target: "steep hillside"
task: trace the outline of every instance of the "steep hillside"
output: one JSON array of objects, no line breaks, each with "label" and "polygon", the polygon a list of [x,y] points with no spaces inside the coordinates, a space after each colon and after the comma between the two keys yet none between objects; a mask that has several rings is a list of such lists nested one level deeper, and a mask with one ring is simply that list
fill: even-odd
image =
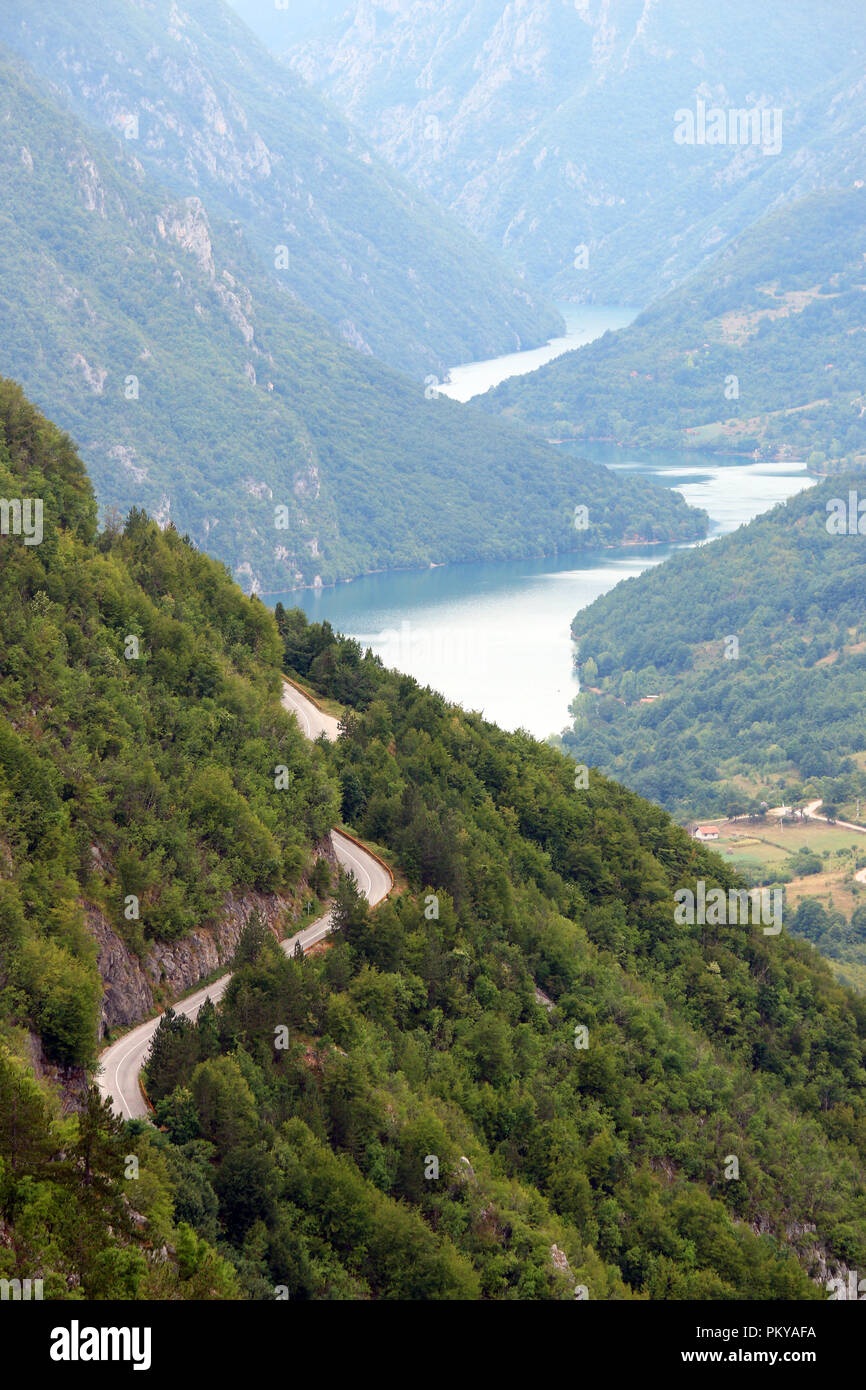
[{"label": "steep hillside", "polygon": [[[480,0],[365,0],[346,5],[342,21],[325,8],[322,33],[297,36],[295,18],[281,41],[276,15],[268,23],[269,41],[286,49],[288,61],[330,95],[391,162],[452,209],[491,246],[506,250],[537,281],[561,297],[642,305],[680,280],[777,203],[831,183],[848,185],[861,176],[864,132],[862,14],[847,0],[824,4],[819,25],[809,0],[777,1],[760,6],[740,0],[722,6],[698,0]],[[700,142],[697,103],[725,112],[725,143]],[[727,115],[765,111],[769,129],[754,144]],[[695,144],[676,143],[677,112],[693,113]],[[315,0],[299,0],[291,9],[308,17],[319,8]],[[237,9],[257,22],[255,0],[233,0]]]},{"label": "steep hillside", "polygon": [[[278,644],[272,616],[259,602],[245,598],[222,567],[138,513],[96,535],[96,510],[89,484],[70,442],[28,405],[17,386],[1,383],[2,497],[38,500],[40,525],[16,535],[13,517],[0,541],[2,712],[0,725],[5,915],[15,949],[4,964],[22,1014],[41,1033],[54,1060],[76,1063],[92,1061],[99,987],[93,943],[88,942],[81,905],[91,908],[137,953],[151,942],[178,939],[197,924],[218,920],[226,894],[241,886],[272,893],[292,889],[308,865],[310,847],[330,829],[335,808],[330,780],[279,703]],[[274,792],[274,764],[291,770],[291,796]]]},{"label": "steep hillside", "polygon": [[277,297],[297,298],[328,320],[348,343],[419,377],[473,357],[484,357],[543,341],[557,330],[560,319],[429,199],[413,190],[369,152],[347,123],[261,46],[222,0],[145,0],[105,0],[97,6],[82,0],[49,0],[35,7],[26,0],[8,0],[0,9],[0,41],[28,59],[44,82],[68,99],[79,116],[111,132],[135,161],[179,197],[199,196],[213,216],[237,222]]},{"label": "steep hillside", "polygon": [[863,615],[863,590],[866,577],[866,495],[856,478],[834,477],[712,544],[675,554],[665,565],[622,583],[578,614],[573,623],[584,690],[576,699],[574,730],[563,742],[579,762],[596,766],[683,817],[716,815],[766,800],[771,807],[803,800],[809,792],[841,807],[866,793],[866,632]]},{"label": "steep hillside", "polygon": [[[382,666],[327,628],[245,598],[219,566],[137,514],[97,535],[91,488],[70,443],[8,383],[0,385],[0,488],[9,504],[0,550],[2,708],[0,712],[0,1274],[44,1279],[48,1298],[442,1299],[821,1298],[820,1281],[866,1258],[863,1202],[866,1104],[864,1003],[836,986],[808,946],[753,925],[683,929],[674,918],[674,892],[697,880],[733,889],[732,872],[648,803],[596,774],[579,790],[569,760],[523,735],[506,735]],[[258,893],[235,950],[235,976],[218,1008],[205,1006],[194,1025],[166,1010],[146,1072],[161,1129],[111,1119],[80,1071],[94,1056],[99,985],[90,930],[95,914],[112,927],[117,947],[141,954],[155,939],[180,952],[191,928],[213,920],[231,887]],[[315,841],[340,813],[402,871],[398,892],[371,915],[350,879],[336,887],[336,939],[303,960],[276,951],[262,914],[275,899],[286,916],[330,875],[310,868]],[[308,744],[275,699],[279,662],[345,706],[338,744]],[[291,774],[275,791],[275,763]]]},{"label": "steep hillside", "polygon": [[[273,618],[259,602],[245,598],[222,567],[138,514],[98,535],[92,488],[68,438],[38,415],[13,384],[0,381],[0,494],[4,500],[0,545],[0,1105],[0,1278],[43,1278],[44,1298],[237,1297],[236,1275],[211,1246],[174,1218],[174,1187],[150,1137],[126,1132],[85,1085],[84,1068],[95,1064],[103,988],[96,955],[111,975],[126,957],[143,961],[156,943],[176,951],[191,929],[219,925],[231,894],[246,893],[291,915],[308,899],[313,848],[332,824],[337,809],[334,780],[279,702],[281,648]],[[275,791],[275,764],[288,769],[290,789]]]},{"label": "steep hillside", "polygon": [[[229,1039],[243,1026],[263,1084],[306,1099],[313,1131],[325,1126],[333,1144],[385,1189],[421,1207],[435,1225],[467,1232],[485,1291],[518,1298],[542,1296],[542,1251],[533,1246],[521,1260],[507,1195],[485,1191],[488,1172],[536,1190],[571,1230],[564,1248],[575,1280],[593,1299],[617,1297],[618,1280],[650,1299],[804,1298],[833,1259],[852,1260],[864,1237],[863,1164],[866,1153],[866,1004],[836,986],[809,945],[757,925],[675,926],[672,893],[696,880],[730,889],[737,881],[721,859],[685,836],[662,811],[595,773],[577,787],[572,763],[522,734],[508,735],[452,706],[295,613],[278,612],[288,666],[347,704],[343,737],[331,752],[341,776],[344,814],[358,833],[383,843],[407,877],[409,890],[369,916],[351,894],[341,899],[341,940],[290,994],[300,1050],[311,1031],[323,1069],[320,1098],[310,1094],[303,1067],[278,1079],[266,1026],[275,985],[265,971],[229,1011],[222,1028]],[[445,1151],[449,1179],[430,1180],[421,1160]],[[324,1186],[314,1196],[315,1210],[329,1217],[335,1205]],[[307,1205],[311,1190],[291,1180]]]},{"label": "steep hillside", "polygon": [[[664,490],[617,479],[603,469],[576,463],[424,387],[337,341],[326,324],[287,296],[275,295],[237,225],[214,219],[199,199],[176,198],[140,171],[126,156],[45,97],[26,68],[0,64],[0,161],[6,194],[0,214],[0,298],[4,322],[0,369],[19,379],[33,399],[79,440],[101,502],[122,509],[140,506],[225,562],[248,590],[280,590],[393,566],[538,553],[614,540],[630,533],[661,536],[702,534],[702,519]],[[590,529],[576,533],[571,521],[577,504],[590,506]]]},{"label": "steep hillside", "polygon": [[609,437],[634,445],[708,448],[807,458],[813,467],[827,470],[866,465],[866,314],[862,230],[866,216],[866,188],[818,192],[763,219],[688,281],[650,307],[628,328],[561,358],[528,377],[502,384],[480,404],[559,438]]}]

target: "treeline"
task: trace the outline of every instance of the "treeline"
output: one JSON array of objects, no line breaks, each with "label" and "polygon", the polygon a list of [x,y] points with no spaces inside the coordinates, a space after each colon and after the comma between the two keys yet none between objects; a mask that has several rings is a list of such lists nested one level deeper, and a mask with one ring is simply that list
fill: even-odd
[{"label": "treeline", "polygon": [[[583,689],[573,704],[574,725],[562,744],[579,763],[598,767],[683,818],[736,813],[759,801],[787,805],[820,796],[846,817],[853,814],[856,797],[866,795],[863,753],[866,748],[866,655],[862,600],[866,537],[847,532],[850,490],[858,497],[856,477],[824,482],[713,544],[673,555],[664,565],[619,585],[580,613],[573,622]],[[834,502],[845,507],[845,533],[827,529],[837,511]]]}]

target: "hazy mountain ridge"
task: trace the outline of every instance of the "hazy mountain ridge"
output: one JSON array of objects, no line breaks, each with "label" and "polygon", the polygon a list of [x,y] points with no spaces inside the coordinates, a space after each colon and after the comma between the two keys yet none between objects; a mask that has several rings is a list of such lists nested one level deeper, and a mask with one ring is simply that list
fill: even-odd
[{"label": "hazy mountain ridge", "polygon": [[[458,405],[338,341],[326,323],[274,287],[239,227],[214,217],[200,198],[180,198],[160,185],[105,136],[95,133],[47,98],[26,66],[15,60],[0,68],[0,99],[7,119],[0,129],[0,154],[6,187],[0,265],[5,335],[0,347],[0,370],[16,377],[35,400],[80,440],[101,501],[125,511],[134,504],[177,527],[230,566],[247,589],[276,591],[382,568],[470,558],[503,558],[611,542],[634,533],[660,538],[702,535],[703,521],[668,491],[573,461],[471,408]],[[577,503],[591,507],[591,528],[578,534],[571,523]]]},{"label": "hazy mountain ridge", "polygon": [[[387,168],[337,112],[266,51],[222,0],[140,0],[106,0],[95,7],[78,0],[51,0],[34,8],[24,0],[8,0],[0,12],[0,41],[16,51],[88,121],[112,131],[141,166],[181,196],[199,195],[214,216],[238,221],[274,285],[324,316],[352,346],[419,376],[473,357],[486,357],[544,341],[560,328],[559,316],[429,199]],[[275,266],[281,246],[284,265]]]},{"label": "hazy mountain ridge", "polygon": [[805,458],[816,468],[827,470],[866,465],[866,287],[863,270],[862,228],[866,217],[866,188],[826,189],[785,206],[758,222],[682,285],[654,303],[626,328],[562,357],[529,376],[506,381],[479,400],[479,404],[558,438],[613,438],[619,443],[648,447],[684,447]]},{"label": "hazy mountain ridge", "polygon": [[[714,10],[682,0],[584,0],[525,0],[503,7],[492,0],[379,0],[347,7],[344,20],[330,19],[324,37],[286,38],[287,60],[333,97],[391,162],[428,188],[492,246],[507,249],[536,281],[561,298],[643,303],[677,282],[776,203],[835,179],[850,182],[863,146],[862,25],[842,0],[823,9],[819,27],[806,0],[785,7],[785,14],[757,9],[745,0]],[[770,156],[754,145],[684,147],[674,142],[675,114],[700,100],[709,108],[781,110],[781,153]],[[588,265],[576,266],[576,249],[588,247]],[[249,0],[234,0],[243,13]]]}]

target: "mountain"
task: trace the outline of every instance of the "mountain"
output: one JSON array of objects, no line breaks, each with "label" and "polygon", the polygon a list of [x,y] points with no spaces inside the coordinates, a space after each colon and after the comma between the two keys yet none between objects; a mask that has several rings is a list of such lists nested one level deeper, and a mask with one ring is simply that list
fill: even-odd
[{"label": "mountain", "polygon": [[[836,985],[809,945],[746,923],[685,929],[674,920],[675,892],[698,879],[727,891],[739,885],[730,868],[649,803],[595,773],[578,792],[572,762],[524,734],[503,734],[302,616],[246,598],[218,564],[136,512],[99,533],[90,482],[70,442],[6,382],[0,384],[0,489],[6,496],[0,554],[0,983],[0,1276],[41,1279],[50,1299],[558,1299],[822,1299],[827,1278],[862,1265],[866,1250],[862,1197],[866,1156],[865,1002]],[[127,977],[146,966],[155,1000],[127,998],[127,1023],[210,969],[202,944],[222,919],[230,928],[235,974],[218,1007],[205,1004],[194,1025],[166,1007],[145,1078],[160,1127],[113,1118],[89,1084],[100,1014]],[[321,833],[340,813],[398,869],[398,891],[371,914],[350,878],[335,885],[335,935],[307,957],[286,958],[273,939],[332,884]],[[343,734],[336,744],[308,743],[278,701],[281,665],[340,705]],[[275,763],[291,775],[275,793]]]},{"label": "mountain", "polygon": [[277,299],[298,299],[328,320],[349,344],[419,377],[471,358],[491,356],[544,341],[560,328],[559,317],[446,215],[373,156],[347,122],[269,53],[221,0],[145,0],[108,0],[97,7],[80,0],[50,0],[36,8],[26,0],[8,0],[0,11],[0,41],[28,61],[49,91],[67,101],[79,118],[110,133],[134,163],[178,197],[199,197],[212,217],[233,222],[241,231]]},{"label": "mountain", "polygon": [[[69,439],[41,416],[13,383],[1,381],[2,497],[38,500],[39,525],[17,530],[3,503],[0,572],[4,620],[0,651],[3,679],[0,727],[3,889],[10,948],[4,958],[5,979],[14,989],[18,1016],[41,1034],[51,1058],[64,1064],[93,1062],[102,989],[82,907],[135,952],[156,941],[173,941],[220,917],[226,895],[237,888],[291,896],[336,813],[336,786],[279,702],[278,660],[281,650],[272,616],[259,601],[245,598],[220,565],[133,509],[126,523],[96,533],[96,505],[90,483]],[[274,763],[291,772],[291,797],[274,795]]]},{"label": "mountain", "polygon": [[[198,197],[180,197],[155,181],[128,152],[53,102],[28,67],[11,59],[0,65],[0,158],[6,194],[0,214],[0,296],[4,324],[0,369],[17,377],[36,402],[79,440],[101,502],[125,512],[133,505],[176,527],[227,564],[248,590],[280,591],[378,569],[461,559],[544,553],[641,534],[660,537],[703,535],[703,520],[671,494],[567,459],[471,407],[462,407],[342,343],[323,320],[274,286],[238,224],[216,218]],[[590,529],[576,533],[572,523],[576,504],[590,506]]]},{"label": "mountain", "polygon": [[866,188],[860,185],[846,190],[826,189],[785,207],[758,222],[681,286],[654,303],[627,328],[556,360],[530,376],[504,383],[480,402],[486,408],[559,438],[609,437],[632,445],[706,448],[808,459],[811,467],[827,471],[866,465],[866,286],[863,282],[862,228],[866,217]]},{"label": "mountain", "polygon": [[230,0],[231,7],[261,40],[276,51],[284,49],[287,43],[313,36],[320,37],[330,29],[337,38],[342,32],[350,6],[346,0],[318,0],[316,5],[279,0]]},{"label": "mountain", "polygon": [[[526,1260],[511,1260],[524,1233],[503,1193],[484,1195],[488,1151],[507,1182],[535,1190],[575,1230],[562,1252],[590,1300],[621,1297],[618,1283],[649,1299],[804,1298],[811,1294],[789,1257],[816,1280],[845,1246],[851,1261],[862,1230],[858,1181],[864,1157],[864,1001],[838,989],[808,944],[736,925],[673,926],[671,893],[696,879],[730,888],[737,881],[729,866],[674,825],[666,814],[595,772],[577,786],[572,762],[523,734],[507,734],[454,707],[303,616],[277,610],[289,669],[346,705],[343,736],[331,750],[342,784],[343,812],[358,835],[375,840],[407,879],[408,890],[369,914],[349,896],[340,903],[340,938],[320,968],[333,993],[319,1034],[348,1053],[333,1055],[323,1125],[363,1171],[449,1229],[466,1231],[486,1296],[541,1297],[546,1283],[543,1251],[528,1241]],[[226,1019],[227,1038],[244,1019],[263,1084],[275,1074],[271,1041],[252,1004]],[[420,1158],[444,1153],[438,1183],[421,1174]],[[314,1201],[327,1222],[336,1205],[323,1184]],[[415,1117],[414,1148],[402,1128]],[[388,1158],[397,1126],[399,1154]]]},{"label": "mountain", "polygon": [[662,566],[621,584],[577,615],[573,627],[584,689],[575,702],[573,730],[563,744],[579,762],[594,765],[685,818],[743,812],[751,804],[786,805],[820,796],[851,820],[858,796],[866,796],[866,649],[862,601],[866,562],[866,498],[856,476],[831,478],[712,544],[675,554]]},{"label": "mountain", "polygon": [[[97,533],[97,510],[90,483],[69,439],[35,410],[12,382],[0,383],[0,606],[0,982],[0,1278],[42,1279],[44,1299],[237,1298],[236,1271],[176,1211],[179,1187],[149,1134],[126,1131],[87,1083],[96,1061],[98,1035],[123,1004],[133,1019],[176,981],[183,955],[201,972],[208,935],[244,919],[252,904],[298,917],[322,877],[315,851],[337,812],[337,782],[280,704],[280,644],[272,614],[233,585],[223,567],[134,511],[125,525]],[[274,764],[283,764],[292,781],[289,793],[274,792]],[[147,985],[135,997],[129,992],[136,960]]]},{"label": "mountain", "polygon": [[[830,184],[848,185],[861,176],[864,129],[862,16],[845,0],[823,6],[820,26],[807,0],[756,6],[745,0],[720,6],[696,0],[523,0],[505,6],[486,0],[356,0],[339,20],[328,6],[320,33],[277,32],[279,15],[268,20],[267,39],[356,122],[386,159],[447,206],[492,247],[506,251],[535,281],[560,298],[644,305],[683,278],[778,203]],[[708,141],[699,103],[706,114],[722,111],[725,131],[711,125]],[[260,15],[252,0],[234,0],[254,24]],[[300,0],[291,10],[306,17],[315,12],[315,0]],[[692,115],[692,145],[686,115]]]}]

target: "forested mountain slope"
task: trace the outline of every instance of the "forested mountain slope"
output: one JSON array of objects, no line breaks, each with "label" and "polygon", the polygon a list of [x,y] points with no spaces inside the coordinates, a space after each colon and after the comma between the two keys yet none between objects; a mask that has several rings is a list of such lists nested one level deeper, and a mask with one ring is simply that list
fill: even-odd
[{"label": "forested mountain slope", "polygon": [[[50,101],[25,66],[0,63],[0,163],[6,192],[0,214],[0,370],[19,379],[31,397],[79,440],[101,502],[127,510],[135,504],[180,530],[228,565],[245,588],[276,591],[392,566],[541,553],[617,540],[630,534],[658,537],[702,535],[702,519],[667,491],[568,460],[509,427],[494,427],[473,407],[464,408],[338,341],[323,320],[272,286],[237,225],[214,218],[200,200],[175,197],[141,170],[122,150]],[[577,533],[572,523],[576,504],[590,507],[590,528]]]},{"label": "forested mountain slope", "polygon": [[[84,0],[7,0],[0,9],[0,41],[30,61],[43,82],[68,99],[79,116],[112,133],[134,160],[178,198],[198,196],[214,218],[232,219],[243,232],[276,299],[295,297],[326,318],[348,343],[419,377],[473,357],[484,357],[541,342],[558,330],[558,315],[430,200],[388,169],[338,113],[269,53],[222,0],[103,0],[96,6]],[[276,261],[281,246],[287,263]]]},{"label": "forested mountain slope", "polygon": [[866,631],[862,604],[866,574],[866,496],[856,476],[832,478],[711,544],[675,554],[665,565],[619,585],[578,614],[573,624],[584,691],[575,700],[573,733],[564,737],[565,746],[580,762],[596,766],[683,817],[717,815],[743,800],[743,784],[774,806],[801,799],[805,786],[838,807],[866,791]]},{"label": "forested mountain slope", "polygon": [[[296,613],[277,612],[289,668],[349,705],[343,736],[332,752],[341,777],[344,814],[357,832],[388,846],[410,889],[370,915],[349,893],[341,902],[341,941],[291,994],[301,1045],[311,1026],[324,1067],[324,1122],[300,1068],[294,1083],[315,1107],[313,1120],[374,1182],[418,1204],[429,1217],[488,1245],[476,1258],[485,1291],[526,1298],[532,1277],[504,1193],[485,1194],[483,1172],[535,1188],[573,1229],[565,1248],[574,1274],[594,1298],[617,1296],[617,1279],[650,1298],[803,1298],[809,1291],[789,1256],[818,1277],[825,1243],[850,1262],[863,1237],[864,1002],[838,988],[808,945],[752,927],[673,927],[672,886],[701,879],[728,887],[736,881],[720,859],[684,835],[663,812],[594,772],[584,790],[561,755],[521,734],[509,735],[453,707]],[[287,1080],[278,1081],[266,1026],[277,985],[265,969],[223,1024],[225,1038],[237,1036],[240,1015],[257,1061],[249,1082],[286,1094]],[[423,1177],[420,1160],[446,1150],[451,1177],[444,1185]],[[478,1186],[466,1180],[455,1154],[468,1155]],[[330,1216],[335,1204],[322,1189],[317,1209]]]},{"label": "forested mountain slope", "polygon": [[[245,598],[222,567],[137,513],[98,536],[91,486],[69,440],[35,411],[14,384],[0,381],[0,491],[4,506],[0,553],[0,1061],[0,1277],[43,1279],[45,1297],[236,1297],[236,1276],[208,1244],[173,1222],[173,1184],[149,1137],[132,1138],[83,1087],[83,1067],[95,1064],[102,986],[91,924],[96,918],[118,945],[141,957],[155,941],[178,941],[193,926],[218,922],[229,890],[257,890],[292,903],[312,862],[313,846],[330,828],[337,809],[334,779],[279,703],[281,649],[272,617],[259,602]],[[30,1070],[34,1056],[43,1072],[65,1079],[64,1101]],[[275,791],[274,767],[289,770],[291,790]],[[171,1259],[158,1257],[163,1243],[171,1245]],[[74,1096],[84,1109],[68,1114]]]},{"label": "forested mountain slope", "polygon": [[[42,527],[8,525],[0,542],[2,871],[0,901],[0,1268],[4,1278],[43,1277],[50,1297],[549,1299],[670,1298],[815,1299],[829,1273],[861,1266],[865,1257],[866,1004],[838,987],[807,945],[753,926],[676,926],[673,891],[698,879],[733,888],[732,872],[649,803],[595,773],[579,788],[567,758],[521,734],[507,735],[392,672],[326,628],[244,597],[220,567],[138,513],[98,535],[90,486],[72,447],[8,382],[0,388],[0,492],[43,505]],[[111,1120],[74,1067],[93,1060],[99,982],[83,911],[95,904],[134,951],[157,936],[180,945],[189,926],[211,918],[229,885],[250,885],[292,901],[322,830],[339,816],[376,842],[402,876],[393,899],[370,913],[349,879],[337,885],[337,939],[306,959],[286,959],[255,912],[239,941],[234,978],[218,1009],[205,1007],[193,1026],[166,1012],[146,1075],[160,1128]],[[280,664],[345,706],[339,742],[308,744],[276,701]],[[66,1115],[48,1079],[35,1079],[28,1060],[41,1047],[46,1063],[65,1063]],[[277,791],[275,763],[292,774]],[[127,918],[130,893],[142,910]]]},{"label": "forested mountain slope", "polygon": [[559,438],[605,437],[640,446],[713,448],[806,458],[817,468],[835,469],[866,464],[866,300],[862,231],[866,215],[866,188],[860,187],[816,193],[761,220],[690,279],[645,310],[629,327],[554,361],[530,376],[503,383],[480,404]]},{"label": "forested mountain slope", "polygon": [[[171,940],[218,916],[225,893],[239,885],[275,892],[300,881],[312,845],[329,830],[336,810],[332,780],[279,703],[278,643],[271,615],[260,602],[245,598],[222,567],[137,511],[97,535],[93,491],[71,443],[28,404],[16,385],[1,383],[2,497],[41,500],[41,541],[12,533],[0,536],[2,711],[3,899],[13,952],[4,963],[22,1015],[41,1034],[55,1061],[86,1063],[94,1057],[99,981],[78,905],[86,899],[135,951],[155,940]],[[278,762],[291,771],[291,796],[277,795],[272,770]]]},{"label": "forested mountain slope", "polygon": [[[338,12],[313,0],[298,0],[281,37],[279,12],[262,19],[257,0],[232,0],[294,67],[331,96],[389,160],[456,213],[493,247],[507,250],[530,275],[560,297],[642,305],[674,285],[781,201],[861,177],[864,130],[862,14],[847,0],[824,4],[819,25],[809,0],[777,0],[759,7],[746,0],[720,6],[705,0],[514,0],[355,0]],[[698,120],[698,104],[725,112],[725,140],[676,143],[677,112],[688,111]],[[731,133],[728,112],[766,112],[769,138]],[[320,32],[298,33],[302,17],[320,19]]]}]

